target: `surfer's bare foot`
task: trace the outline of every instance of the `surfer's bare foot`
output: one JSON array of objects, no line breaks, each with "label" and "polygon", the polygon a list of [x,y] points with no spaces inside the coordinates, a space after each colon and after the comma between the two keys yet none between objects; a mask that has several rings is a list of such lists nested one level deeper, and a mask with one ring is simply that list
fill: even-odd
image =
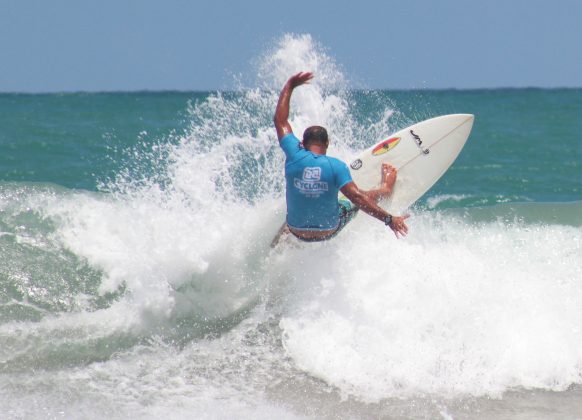
[{"label": "surfer's bare foot", "polygon": [[381,192],[381,197],[384,198],[390,196],[392,193],[394,185],[396,181],[397,175],[397,169],[389,163],[383,163],[381,170],[382,174],[382,178],[381,185],[379,189]]},{"label": "surfer's bare foot", "polygon": [[381,182],[379,188],[373,190],[365,191],[364,192],[370,199],[377,202],[388,197],[392,194],[393,188],[396,181],[397,175],[397,169],[391,165],[387,163],[383,163],[381,170]]}]

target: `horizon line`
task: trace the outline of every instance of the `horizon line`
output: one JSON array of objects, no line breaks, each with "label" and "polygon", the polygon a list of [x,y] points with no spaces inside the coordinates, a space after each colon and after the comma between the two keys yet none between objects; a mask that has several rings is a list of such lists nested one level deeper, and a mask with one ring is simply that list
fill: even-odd
[{"label": "horizon line", "polygon": [[[109,90],[82,90],[28,91],[0,91],[0,95],[39,95],[94,94],[148,94],[177,93],[181,94],[194,93],[210,94],[215,93],[233,93],[249,91],[255,88],[246,88],[242,89],[159,89]],[[499,87],[481,87],[459,88],[455,87],[437,88],[430,88],[426,87],[416,88],[360,88],[340,89],[346,91],[387,91],[391,92],[450,91],[468,92],[473,91],[492,91],[515,90],[582,90],[582,86],[558,86],[552,87],[530,86],[517,87],[513,86],[501,86]]]}]

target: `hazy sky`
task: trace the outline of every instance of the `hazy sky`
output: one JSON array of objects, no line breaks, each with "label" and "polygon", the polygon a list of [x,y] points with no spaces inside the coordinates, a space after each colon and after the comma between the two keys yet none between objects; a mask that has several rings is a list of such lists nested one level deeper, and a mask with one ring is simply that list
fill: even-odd
[{"label": "hazy sky", "polygon": [[569,87],[582,87],[582,0],[303,0],[286,2],[275,0],[158,0],[0,0],[0,92],[40,92],[90,90],[213,90],[232,87],[233,74],[253,72],[251,63],[285,33],[309,34],[327,50],[357,87],[407,89],[411,88]]}]

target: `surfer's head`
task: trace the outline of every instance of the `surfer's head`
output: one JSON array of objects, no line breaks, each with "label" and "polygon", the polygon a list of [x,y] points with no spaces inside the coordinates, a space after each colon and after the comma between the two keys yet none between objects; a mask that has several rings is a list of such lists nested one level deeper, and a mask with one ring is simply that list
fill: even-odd
[{"label": "surfer's head", "polygon": [[307,149],[310,145],[315,144],[327,148],[329,143],[328,135],[327,131],[324,127],[318,126],[311,126],[306,129],[303,134],[303,146]]}]

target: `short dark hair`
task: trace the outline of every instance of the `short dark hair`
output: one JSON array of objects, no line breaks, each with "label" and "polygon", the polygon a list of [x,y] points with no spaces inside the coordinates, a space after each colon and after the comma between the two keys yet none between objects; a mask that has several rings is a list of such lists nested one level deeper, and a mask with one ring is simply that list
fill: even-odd
[{"label": "short dark hair", "polygon": [[306,129],[303,134],[303,144],[306,148],[309,144],[314,142],[323,145],[328,145],[328,134],[325,128],[320,126],[311,126]]}]

